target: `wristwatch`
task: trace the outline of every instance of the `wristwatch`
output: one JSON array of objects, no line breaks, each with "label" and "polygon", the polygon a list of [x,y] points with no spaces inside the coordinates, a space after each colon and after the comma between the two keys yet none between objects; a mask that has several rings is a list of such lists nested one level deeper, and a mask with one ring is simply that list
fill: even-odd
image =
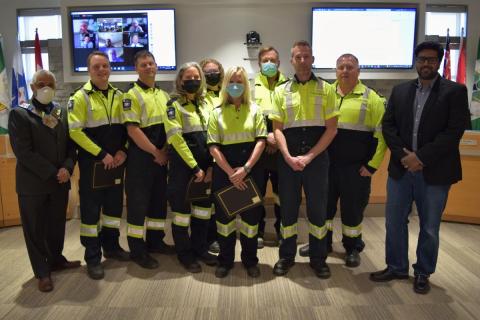
[{"label": "wristwatch", "polygon": [[251,171],[251,168],[249,166],[245,164],[243,167],[243,168],[248,175]]}]

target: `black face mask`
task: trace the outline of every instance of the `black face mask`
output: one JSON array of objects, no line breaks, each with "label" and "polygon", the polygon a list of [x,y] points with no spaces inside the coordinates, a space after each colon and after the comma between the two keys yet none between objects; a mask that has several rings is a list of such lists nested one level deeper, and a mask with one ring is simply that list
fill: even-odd
[{"label": "black face mask", "polygon": [[216,72],[212,73],[205,73],[206,83],[211,86],[215,86],[219,83],[220,79],[220,73]]},{"label": "black face mask", "polygon": [[192,94],[196,93],[200,87],[201,83],[201,80],[184,80],[183,83],[183,88],[187,93]]}]

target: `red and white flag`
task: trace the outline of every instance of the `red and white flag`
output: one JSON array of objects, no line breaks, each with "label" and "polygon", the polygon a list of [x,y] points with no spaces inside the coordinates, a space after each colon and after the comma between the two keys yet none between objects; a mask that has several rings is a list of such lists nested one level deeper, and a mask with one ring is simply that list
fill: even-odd
[{"label": "red and white flag", "polygon": [[35,71],[37,71],[43,69],[43,65],[42,61],[41,50],[40,42],[38,34],[38,29],[36,29],[35,34],[34,50],[35,54]]},{"label": "red and white flag", "polygon": [[466,84],[466,40],[463,35],[463,27],[460,41],[459,56],[458,61],[457,74],[456,81],[457,83]]},{"label": "red and white flag", "polygon": [[446,79],[451,80],[451,70],[450,51],[450,42],[449,29],[447,29],[446,44],[445,49],[444,60],[443,77]]}]

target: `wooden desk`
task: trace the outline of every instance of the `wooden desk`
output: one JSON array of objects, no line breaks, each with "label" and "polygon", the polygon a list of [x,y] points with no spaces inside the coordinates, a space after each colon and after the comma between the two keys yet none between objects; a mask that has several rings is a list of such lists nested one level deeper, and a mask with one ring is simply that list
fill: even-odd
[{"label": "wooden desk", "polygon": [[[18,198],[16,192],[16,183],[15,174],[16,160],[11,149],[10,144],[8,139],[8,135],[0,135],[0,227],[5,226],[19,225],[21,222],[18,204]],[[78,207],[78,168],[75,168],[71,181],[71,187],[68,207],[67,212],[67,219],[72,217]]]},{"label": "wooden desk", "polygon": [[477,131],[465,132],[460,145],[462,168],[462,172],[463,180],[453,185],[450,191],[448,200],[444,214],[442,218],[446,221],[452,221],[470,223],[480,224],[480,138],[480,132]]}]

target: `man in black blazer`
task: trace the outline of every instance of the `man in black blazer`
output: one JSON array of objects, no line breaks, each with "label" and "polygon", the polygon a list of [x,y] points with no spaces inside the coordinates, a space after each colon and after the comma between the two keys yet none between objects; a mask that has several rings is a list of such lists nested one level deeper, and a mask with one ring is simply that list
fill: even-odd
[{"label": "man in black blazer", "polygon": [[66,212],[68,201],[68,194],[70,187],[70,177],[73,171],[76,156],[74,144],[69,140],[67,116],[66,110],[53,102],[55,83],[55,77],[50,71],[40,70],[34,74],[31,86],[33,93],[31,104],[25,104],[12,109],[10,113],[8,126],[12,148],[17,158],[16,175],[16,184],[23,230],[28,253],[34,274],[38,281],[38,287],[40,291],[45,292],[53,290],[53,285],[50,272],[80,266],[80,261],[68,261],[62,254],[64,243]]},{"label": "man in black blazer", "polygon": [[462,177],[459,149],[459,142],[469,120],[467,90],[465,86],[442,78],[438,73],[439,66],[443,56],[443,47],[437,42],[423,42],[414,49],[418,79],[409,81],[394,87],[392,91],[382,125],[383,134],[391,153],[388,171],[386,214],[386,257],[387,269],[370,274],[371,280],[380,282],[408,278],[409,267],[408,256],[408,217],[414,201],[419,215],[420,231],[416,250],[417,260],[413,266],[414,272],[414,292],[425,294],[430,290],[429,277],[435,270],[438,255],[440,222],[451,184],[458,182]]}]

